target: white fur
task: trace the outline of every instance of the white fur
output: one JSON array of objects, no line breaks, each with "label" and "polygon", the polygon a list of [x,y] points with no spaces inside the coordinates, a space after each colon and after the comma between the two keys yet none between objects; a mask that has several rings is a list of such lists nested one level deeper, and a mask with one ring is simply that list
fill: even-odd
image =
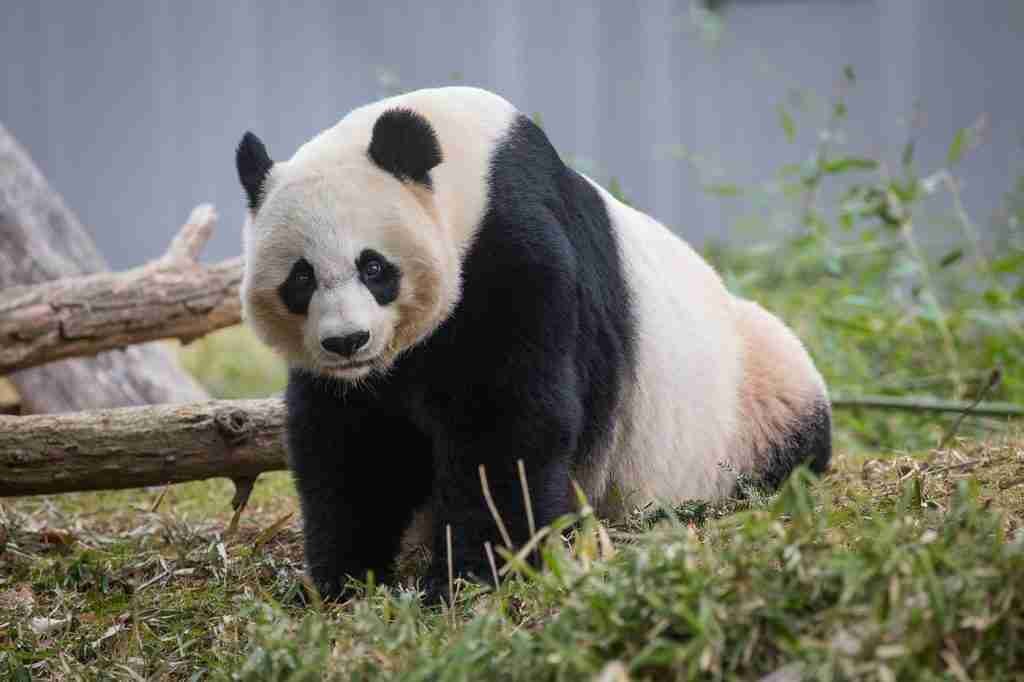
[{"label": "white fur", "polygon": [[[246,268],[241,291],[246,317],[265,340],[284,354],[291,364],[348,379],[359,379],[374,369],[385,370],[401,352],[425,338],[445,319],[459,298],[460,261],[485,212],[490,153],[517,113],[505,100],[479,89],[459,87],[417,91],[356,109],[335,125],[300,147],[290,159],[274,165],[266,182],[264,202],[245,234]],[[443,162],[431,171],[435,192],[399,180],[375,165],[367,155],[374,124],[381,113],[396,106],[413,109],[430,121],[443,151]],[[358,280],[354,262],[364,248],[374,248],[404,272],[399,304],[380,307]],[[319,282],[300,334],[289,328],[296,326],[273,294],[297,259],[304,257],[313,264]],[[319,346],[322,337],[367,329],[372,339],[353,360],[373,363],[372,367],[344,368]]]},{"label": "white fur", "polygon": [[[263,338],[282,351],[293,364],[331,373],[333,361],[320,351],[320,337],[361,328],[371,330],[370,346],[359,355],[384,370],[401,351],[427,337],[448,315],[459,298],[460,263],[485,213],[491,152],[518,115],[514,107],[496,95],[472,87],[415,91],[357,109],[271,169],[263,206],[246,232],[246,272],[242,287],[246,314]],[[620,247],[637,323],[635,381],[627,381],[606,457],[591,458],[602,463],[576,473],[591,501],[605,514],[616,516],[637,503],[720,497],[732,490],[737,473],[754,469],[756,452],[826,396],[824,384],[799,341],[776,317],[729,294],[718,275],[688,244],[650,217],[623,204],[594,183],[606,205]],[[444,161],[431,172],[434,191],[400,182],[366,157],[373,126],[381,112],[394,107],[409,107],[427,118],[438,136]],[[363,248],[375,248],[404,271],[399,305],[379,307],[356,277],[354,262]],[[296,320],[283,312],[275,291],[299,256],[314,264],[320,284],[301,332],[295,332]],[[364,370],[337,370],[342,378],[359,379]]]},{"label": "white fur", "polygon": [[[754,447],[791,424],[825,395],[824,384],[801,344],[779,320],[753,304],[734,297],[726,289],[718,274],[684,241],[654,219],[621,203],[591,180],[605,202],[618,239],[636,316],[636,382],[628,386],[604,468],[582,472],[586,490],[601,512],[616,517],[636,504],[718,498],[732,491],[738,473],[754,469]],[[778,396],[797,411],[791,415],[780,415],[778,409],[749,400],[752,390]],[[780,369],[769,375],[766,370],[774,366]]]},{"label": "white fur", "polygon": [[[471,87],[446,87],[420,90],[389,98],[355,109],[337,124],[300,147],[289,162],[289,166],[307,169],[320,168],[329,173],[336,173],[338,159],[354,161],[355,165],[369,167],[373,172],[387,174],[374,166],[366,157],[374,124],[382,112],[397,107],[409,108],[426,117],[436,133],[442,150],[443,162],[431,171],[435,189],[435,201],[449,242],[461,249],[466,246],[479,226],[486,207],[490,154],[519,113],[509,102],[491,92]],[[359,199],[364,203],[370,198],[364,196]]]}]

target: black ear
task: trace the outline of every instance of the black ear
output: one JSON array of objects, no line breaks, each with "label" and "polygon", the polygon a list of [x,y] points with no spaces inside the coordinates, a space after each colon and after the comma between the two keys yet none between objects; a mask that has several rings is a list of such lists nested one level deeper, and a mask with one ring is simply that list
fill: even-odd
[{"label": "black ear", "polygon": [[258,209],[261,202],[264,183],[273,164],[262,141],[251,132],[246,131],[238,146],[236,154],[236,165],[240,181],[247,195],[249,208],[254,214]]},{"label": "black ear", "polygon": [[368,152],[373,162],[402,181],[410,180],[431,188],[429,171],[442,161],[441,149],[434,129],[423,116],[411,110],[397,108],[383,112],[375,123]]}]

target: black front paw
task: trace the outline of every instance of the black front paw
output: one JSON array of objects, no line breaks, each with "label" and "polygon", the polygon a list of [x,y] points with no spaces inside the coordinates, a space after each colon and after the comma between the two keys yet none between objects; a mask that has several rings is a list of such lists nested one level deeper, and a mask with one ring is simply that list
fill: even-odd
[{"label": "black front paw", "polygon": [[451,596],[449,580],[446,575],[442,577],[429,574],[419,580],[419,588],[423,595],[423,603],[429,606],[437,606],[443,604],[451,604]]},{"label": "black front paw", "polygon": [[310,578],[306,583],[307,589],[312,589],[316,591],[316,595],[323,603],[335,603],[345,601],[357,595],[356,586],[351,584],[346,575],[339,578],[323,579],[316,579]]},{"label": "black front paw", "polygon": [[[419,582],[420,589],[424,594],[424,603],[431,605],[437,605],[443,602],[451,605],[451,584],[448,577],[447,564],[439,569],[430,570]],[[460,594],[460,583],[470,582],[482,585],[493,586],[493,582],[485,577],[492,575],[488,565],[479,565],[471,568],[463,569],[457,573],[454,581],[456,594]]]}]

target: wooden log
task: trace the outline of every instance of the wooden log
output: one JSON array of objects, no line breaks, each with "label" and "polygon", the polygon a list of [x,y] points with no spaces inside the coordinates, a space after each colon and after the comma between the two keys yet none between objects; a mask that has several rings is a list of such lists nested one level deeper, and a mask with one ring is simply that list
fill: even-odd
[{"label": "wooden log", "polygon": [[[87,233],[61,198],[48,184],[27,153],[0,124],[0,289],[104,271],[108,268]],[[172,351],[163,344],[156,342],[117,351],[109,351],[92,358],[65,360],[13,373],[8,377],[19,393],[21,413],[58,412],[166,402],[190,402],[207,399],[208,395],[180,366]]]},{"label": "wooden log", "polygon": [[[218,477],[232,478],[240,488],[236,498],[240,507],[253,480],[261,472],[287,468],[284,443],[285,409],[279,398],[255,400],[211,401],[191,404],[136,407],[56,415],[0,416],[0,497],[148,486]],[[866,399],[838,399],[834,404],[837,408],[853,406],[870,409],[950,410],[954,405],[941,401],[911,401],[873,397]],[[980,415],[1021,416],[1021,407],[996,403],[981,407]]]},{"label": "wooden log", "polygon": [[20,399],[15,388],[10,383],[7,379],[0,377],[0,414],[20,414]]},{"label": "wooden log", "polygon": [[0,375],[68,357],[95,355],[102,351],[165,338],[177,338],[186,343],[217,329],[239,323],[241,317],[239,291],[242,274],[242,259],[236,258],[210,266],[201,265],[196,258],[212,232],[216,217],[212,206],[204,205],[196,208],[163,257],[145,266],[121,273],[101,273],[0,290]]},{"label": "wooden log", "polygon": [[252,480],[261,472],[286,468],[283,432],[286,414],[281,399],[214,401],[193,404],[134,407],[56,415],[0,416],[0,497],[159,485],[217,477]]}]

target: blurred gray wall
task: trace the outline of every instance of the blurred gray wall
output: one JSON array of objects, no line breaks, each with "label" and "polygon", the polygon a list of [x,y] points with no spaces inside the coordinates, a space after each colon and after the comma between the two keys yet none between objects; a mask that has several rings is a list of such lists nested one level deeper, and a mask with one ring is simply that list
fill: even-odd
[{"label": "blurred gray wall", "polygon": [[498,91],[528,114],[538,114],[559,151],[601,182],[616,177],[630,200],[694,241],[728,236],[729,224],[750,207],[701,194],[699,176],[679,155],[684,149],[705,157],[704,166],[721,169],[724,181],[745,183],[763,179],[783,163],[801,161],[813,144],[815,128],[798,117],[797,142],[786,142],[776,109],[796,87],[830,96],[846,63],[856,68],[857,85],[850,97],[849,150],[899,150],[916,100],[926,113],[917,156],[927,168],[941,163],[954,133],[985,111],[990,117],[989,140],[963,161],[968,206],[981,221],[990,214],[1020,168],[1024,79],[1024,2],[1017,0],[740,0],[725,3],[724,31],[716,43],[695,27],[689,0],[643,2],[332,2],[317,0],[289,4],[224,0],[211,2],[3,0],[0,27],[0,118],[28,149],[92,232],[114,267],[130,266],[159,254],[195,203],[212,200],[222,217],[206,259],[238,254],[244,202],[233,169],[233,149],[244,129],[254,129],[279,158],[356,106],[396,91],[450,83],[474,84]]}]

